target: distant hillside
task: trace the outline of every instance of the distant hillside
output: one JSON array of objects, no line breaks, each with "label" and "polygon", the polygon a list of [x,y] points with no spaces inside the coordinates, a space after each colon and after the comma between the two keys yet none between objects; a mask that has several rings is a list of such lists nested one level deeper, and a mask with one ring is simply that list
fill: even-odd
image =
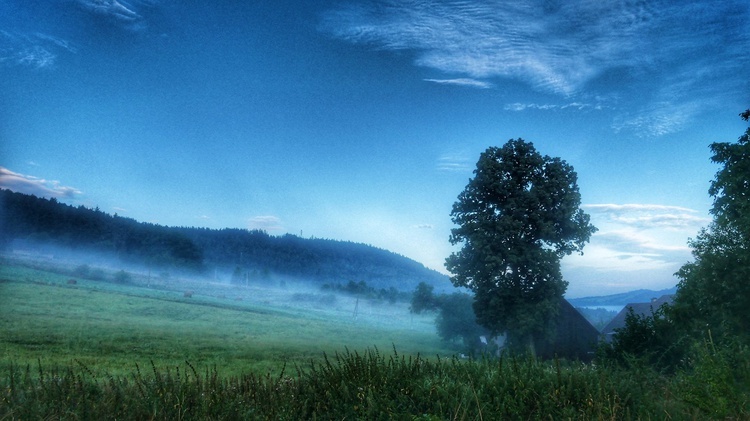
[{"label": "distant hillside", "polygon": [[415,261],[391,252],[363,244],[325,239],[306,239],[292,235],[272,236],[262,231],[252,231],[241,229],[226,229],[218,230],[202,228],[168,227],[141,222],[81,206],[74,207],[57,201],[0,189],[0,248],[9,248],[15,243],[46,243],[71,249],[92,250],[109,253],[125,261],[142,263],[157,267],[171,267],[205,272],[218,269],[243,276],[245,281],[252,277],[261,280],[271,274],[296,277],[320,284],[327,283],[331,284],[363,281],[375,288],[395,288],[402,291],[412,291],[420,281],[442,288],[450,286],[447,276],[430,269]]},{"label": "distant hillside", "polygon": [[604,296],[597,296],[569,299],[567,300],[576,307],[609,306],[624,306],[629,303],[644,302],[649,302],[654,298],[658,298],[663,295],[676,293],[677,287],[656,291],[653,290],[641,289],[629,292]]}]

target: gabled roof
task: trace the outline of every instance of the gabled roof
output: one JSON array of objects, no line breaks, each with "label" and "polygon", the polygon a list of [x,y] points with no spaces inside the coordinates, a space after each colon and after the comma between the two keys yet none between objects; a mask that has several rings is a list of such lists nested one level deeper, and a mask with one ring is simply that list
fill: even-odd
[{"label": "gabled roof", "polygon": [[643,303],[629,303],[618,313],[616,317],[605,326],[602,330],[602,335],[604,335],[606,340],[610,340],[611,336],[615,334],[617,329],[625,328],[626,320],[629,308],[632,308],[635,315],[645,317],[651,317],[655,311],[664,304],[672,304],[675,295],[669,295],[664,295],[649,302]]},{"label": "gabled roof", "polygon": [[555,321],[555,333],[549,341],[540,341],[536,344],[537,356],[547,359],[558,357],[574,360],[590,361],[593,356],[593,352],[599,336],[599,332],[588,320],[565,299],[561,299],[559,313]]}]

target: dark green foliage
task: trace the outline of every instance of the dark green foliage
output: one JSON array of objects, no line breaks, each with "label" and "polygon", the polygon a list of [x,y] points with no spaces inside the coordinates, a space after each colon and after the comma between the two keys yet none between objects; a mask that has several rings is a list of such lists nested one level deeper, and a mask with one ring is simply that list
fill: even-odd
[{"label": "dark green foliage", "polygon": [[445,276],[403,256],[367,245],[350,242],[316,238],[301,238],[293,235],[273,236],[259,230],[228,229],[216,230],[200,228],[177,228],[178,232],[186,236],[203,251],[206,263],[233,268],[239,266],[250,273],[258,273],[260,280],[267,278],[269,273],[305,278],[320,284],[336,285],[363,281],[370,287],[377,289],[394,287],[402,291],[411,290],[420,282],[435,284],[447,281]]},{"label": "dark green foliage", "polygon": [[712,419],[746,419],[750,414],[750,348],[736,341],[717,348],[709,334],[705,341],[695,345],[690,360],[690,369],[679,373],[677,377],[678,391],[681,398],[692,406],[698,408],[702,416]]},{"label": "dark green foliage", "polygon": [[509,141],[501,148],[491,147],[481,154],[473,178],[459,196],[451,212],[452,221],[459,227],[452,230],[450,243],[462,245],[462,249],[447,258],[446,267],[452,274],[451,281],[457,286],[467,287],[475,293],[474,309],[479,323],[495,333],[507,332],[510,344],[517,349],[533,343],[535,338],[546,337],[551,334],[551,321],[558,313],[558,304],[567,287],[560,271],[560,259],[565,255],[580,251],[596,228],[589,223],[589,216],[579,208],[581,200],[577,184],[577,175],[571,166],[560,159],[540,155],[530,142],[518,139]]},{"label": "dark green foliage", "polygon": [[592,308],[576,307],[576,310],[582,314],[591,325],[595,327],[600,332],[618,313],[615,311],[608,310],[604,308]]},{"label": "dark green foliage", "polygon": [[[494,360],[460,361],[456,359],[436,360],[400,356],[396,352],[385,357],[377,349],[361,353],[348,351],[326,358],[322,364],[312,364],[304,370],[298,368],[293,376],[282,373],[277,376],[248,374],[237,377],[222,377],[215,368],[198,370],[188,362],[182,367],[158,368],[153,364],[146,370],[137,367],[130,376],[117,377],[97,375],[80,363],[64,368],[37,367],[12,365],[0,368],[0,419],[263,419],[286,420],[317,419],[506,419],[513,420],[542,419],[598,419],[619,420],[642,419],[690,419],[701,411],[678,400],[671,392],[673,385],[634,373],[559,362],[541,363],[531,360],[508,358]],[[724,414],[740,417],[748,414],[741,408],[727,404]]]},{"label": "dark green foliage", "polygon": [[450,294],[444,294],[434,295],[432,286],[420,282],[412,297],[410,311],[417,314],[426,311],[437,311],[437,316],[435,321],[438,335],[446,342],[455,343],[456,340],[460,340],[463,350],[473,354],[480,344],[480,336],[488,335],[488,331],[476,323],[476,316],[473,310],[473,299],[471,295],[457,292]]},{"label": "dark green foliage", "polygon": [[616,331],[611,343],[601,343],[599,351],[599,363],[614,362],[626,368],[631,368],[635,365],[646,365],[662,373],[673,374],[680,368],[685,367],[685,360],[690,343],[678,325],[674,321],[669,306],[665,304],[654,310],[651,315],[643,315],[637,314],[629,307],[625,327]]},{"label": "dark green foliage", "polygon": [[143,261],[149,264],[159,266],[176,266],[194,269],[199,269],[203,262],[202,251],[183,235],[168,228],[153,224],[139,223],[132,219],[109,215],[97,209],[89,209],[82,206],[74,207],[60,203],[55,199],[44,199],[0,189],[0,227],[5,227],[1,235],[6,237],[7,244],[13,239],[26,240],[34,244],[48,243],[73,249],[81,248],[91,250],[113,253],[125,260]]},{"label": "dark green foliage", "polygon": [[434,288],[433,286],[422,282],[420,282],[414,292],[411,300],[410,311],[414,313],[419,314],[424,311],[434,311],[438,309],[438,304],[435,296],[433,292]]},{"label": "dark green foliage", "polygon": [[114,282],[120,284],[127,284],[132,282],[132,276],[124,270],[119,270],[121,271],[116,272],[113,277]]},{"label": "dark green foliage", "polygon": [[445,341],[452,342],[459,338],[465,349],[472,353],[480,345],[479,338],[482,335],[488,335],[487,330],[481,326],[477,324],[475,315],[472,307],[473,299],[469,294],[456,292],[454,293],[441,295],[437,297],[439,312],[436,318],[436,325],[439,336]]},{"label": "dark green foliage", "polygon": [[383,300],[393,304],[399,301],[403,301],[408,297],[408,293],[400,291],[393,287],[377,289],[369,285],[364,281],[355,282],[350,280],[347,284],[323,284],[320,290],[327,291],[333,291],[349,295],[360,298],[364,298],[374,300]]},{"label": "dark green foliage", "polygon": [[[718,343],[737,340],[750,345],[750,281],[750,193],[750,127],[735,143],[721,142],[711,144],[712,161],[721,166],[710,186],[709,194],[715,198],[711,212],[714,217],[713,222],[690,242],[695,260],[683,266],[677,273],[680,281],[675,303],[675,318],[687,327],[694,337],[701,337],[709,328]],[[740,115],[747,120],[747,112]]]}]

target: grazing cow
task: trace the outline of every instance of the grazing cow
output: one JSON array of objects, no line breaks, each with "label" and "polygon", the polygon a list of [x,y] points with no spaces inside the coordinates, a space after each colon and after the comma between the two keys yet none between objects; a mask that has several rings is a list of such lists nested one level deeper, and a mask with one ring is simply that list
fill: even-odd
[{"label": "grazing cow", "polygon": [[71,285],[75,285],[77,284],[77,280],[73,279],[68,279],[67,282],[67,284]]},{"label": "grazing cow", "polygon": [[191,298],[194,293],[193,291],[187,291],[185,292],[184,293],[184,297],[187,298]]}]

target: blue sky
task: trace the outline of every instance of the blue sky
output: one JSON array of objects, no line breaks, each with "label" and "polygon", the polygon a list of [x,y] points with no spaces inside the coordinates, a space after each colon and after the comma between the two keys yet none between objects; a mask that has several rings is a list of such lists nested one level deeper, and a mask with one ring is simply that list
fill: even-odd
[{"label": "blue sky", "polygon": [[0,0],[0,186],[164,225],[257,228],[279,235],[284,233],[361,242],[392,250],[440,271],[452,249],[448,242],[451,206],[468,181],[480,152],[519,136],[533,143],[541,153],[563,158],[576,168],[584,206],[599,230],[581,255],[562,260],[570,297],[674,286],[674,272],[691,257],[686,241],[710,221],[708,186],[717,168],[709,162],[709,142],[736,140],[747,126],[737,115],[750,106],[750,4],[746,1],[443,1],[282,1],[51,0]]}]

